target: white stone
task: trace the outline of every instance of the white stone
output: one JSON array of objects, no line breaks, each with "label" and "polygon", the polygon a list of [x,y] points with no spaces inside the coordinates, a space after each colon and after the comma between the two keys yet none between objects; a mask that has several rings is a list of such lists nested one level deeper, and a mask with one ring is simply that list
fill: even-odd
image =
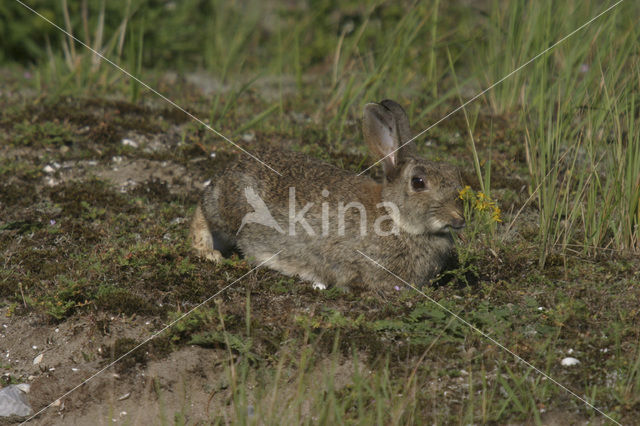
[{"label": "white stone", "polygon": [[320,282],[314,282],[313,285],[313,289],[316,290],[324,290],[327,288],[326,285]]},{"label": "white stone", "polygon": [[578,364],[581,362],[577,359],[572,357],[567,357],[563,359],[562,358],[561,365],[564,366],[573,366]]},{"label": "white stone", "polygon": [[33,361],[33,365],[37,365],[41,363],[43,359],[43,354],[39,354],[39,355],[35,357]]},{"label": "white stone", "polygon": [[122,144],[126,146],[130,146],[133,148],[138,148],[138,143],[133,140],[125,138],[125,139],[122,140]]}]

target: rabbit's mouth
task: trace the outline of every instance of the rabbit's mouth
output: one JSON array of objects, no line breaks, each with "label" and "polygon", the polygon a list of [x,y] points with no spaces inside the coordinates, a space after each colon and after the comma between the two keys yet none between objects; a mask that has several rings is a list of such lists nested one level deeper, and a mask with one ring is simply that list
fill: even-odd
[{"label": "rabbit's mouth", "polygon": [[459,231],[465,228],[466,224],[464,218],[460,217],[452,220],[446,227],[456,231]]},{"label": "rabbit's mouth", "polygon": [[461,215],[456,215],[452,217],[445,220],[434,218],[431,219],[431,226],[435,231],[437,233],[447,234],[451,231],[460,231],[465,227],[466,223],[464,219]]}]

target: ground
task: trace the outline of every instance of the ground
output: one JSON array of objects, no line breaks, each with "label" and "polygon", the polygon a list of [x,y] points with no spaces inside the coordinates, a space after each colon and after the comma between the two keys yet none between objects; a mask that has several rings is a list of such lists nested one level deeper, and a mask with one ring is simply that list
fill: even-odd
[{"label": "ground", "polygon": [[[213,157],[205,148],[209,134],[194,128],[188,118],[168,111],[161,102],[143,108],[121,101],[62,97],[51,104],[11,98],[3,107],[2,132],[9,143],[2,146],[2,243],[6,253],[1,292],[9,303],[2,309],[4,380],[32,383],[29,399],[36,411],[59,398],[59,402],[33,421],[37,424],[83,424],[91,419],[139,424],[171,419],[193,423],[234,418],[238,398],[236,386],[246,386],[246,405],[262,415],[275,414],[265,408],[272,387],[279,386],[276,399],[297,401],[302,413],[284,412],[292,419],[304,415],[322,394],[307,375],[326,379],[327,371],[343,371],[330,380],[331,391],[340,394],[354,392],[356,373],[371,387],[384,371],[389,392],[414,392],[409,403],[399,396],[385,395],[389,403],[395,399],[414,405],[416,419],[428,414],[420,401],[447,405],[447,412],[437,415],[454,418],[486,404],[488,410],[508,410],[517,419],[526,420],[534,403],[542,420],[569,415],[578,423],[603,419],[558,388],[412,290],[402,288],[396,301],[381,300],[375,295],[312,290],[310,284],[265,270],[255,271],[181,322],[65,397],[60,396],[237,277],[251,270],[244,260],[236,257],[218,266],[194,257],[187,241],[189,219],[203,184],[235,152],[223,141],[216,142]],[[590,398],[588,390],[599,389],[593,401],[629,417],[638,409],[637,401],[624,406],[601,388],[620,380],[614,366],[635,356],[638,287],[628,285],[640,276],[637,258],[613,255],[596,262],[576,257],[552,259],[539,271],[531,246],[516,238],[468,258],[470,285],[458,276],[448,285],[424,289],[428,295],[501,341],[505,346],[570,388]],[[494,191],[513,192],[514,212],[526,201],[518,175],[500,167],[500,158],[509,154],[495,152]],[[434,156],[464,155],[462,146],[434,147]],[[534,207],[528,207],[516,229],[523,233],[535,216]],[[571,354],[582,361],[577,367],[562,367],[559,360]],[[368,158],[345,155],[344,164],[363,164]],[[308,350],[308,366],[301,370],[298,352]],[[469,403],[469,387],[476,387],[481,402]],[[521,400],[508,387],[524,387],[527,399]],[[277,375],[291,376],[277,386]],[[248,143],[263,143],[257,134]],[[44,358],[35,366],[33,360],[41,353]],[[268,394],[253,395],[252,387]],[[269,143],[287,145],[276,138]],[[465,174],[474,187],[473,174]],[[488,411],[487,420],[498,413]]]},{"label": "ground", "polygon": [[[548,116],[531,113],[545,104],[497,108],[494,96],[510,100],[510,91],[491,93],[416,139],[421,155],[457,165],[468,188],[466,203],[467,228],[456,237],[460,263],[418,292],[399,283],[396,295],[385,297],[361,289],[317,291],[307,282],[252,265],[238,253],[218,265],[196,257],[187,239],[190,220],[204,184],[241,153],[180,110],[124,78],[119,71],[102,68],[93,81],[77,69],[67,77],[47,81],[44,67],[0,66],[0,249],[4,254],[0,276],[0,384],[30,383],[29,403],[38,414],[29,424],[472,424],[583,424],[634,423],[640,414],[640,260],[637,255],[637,224],[630,244],[613,220],[623,213],[607,196],[611,174],[597,168],[611,159],[591,153],[587,142],[570,152],[572,138],[587,134],[612,153],[640,146],[634,120],[623,133],[605,125],[638,116],[637,102],[602,125],[595,113],[555,104]],[[376,53],[405,56],[388,67],[369,69],[368,63],[339,31],[301,47],[303,56],[325,55],[299,73],[239,74],[223,80],[206,72],[150,70],[144,76],[150,85],[248,150],[267,145],[300,151],[357,173],[374,163],[362,143],[358,105],[392,96],[407,109],[417,132],[436,122],[487,85],[465,62],[458,77],[448,72],[447,51],[438,51],[440,79],[433,96],[426,82],[427,66],[414,60],[430,57],[417,48],[411,28],[421,28],[433,16],[425,9],[406,17],[390,4],[367,16],[359,7],[326,15],[331,22],[353,19],[356,25],[400,23],[389,48],[366,31],[362,41],[379,47]],[[586,128],[560,137],[548,169],[543,167],[544,149],[531,140],[553,133],[537,126],[548,121],[551,129]],[[438,35],[454,53],[467,52],[462,35],[440,29]],[[481,18],[446,8],[442,22],[480,22]],[[582,193],[574,207],[548,211],[549,200],[565,200]],[[536,84],[525,78],[512,97],[520,100]],[[611,204],[617,209],[604,215],[605,227],[588,224]],[[541,196],[548,176],[562,189]],[[302,19],[296,37],[318,29]],[[559,52],[552,68],[572,61]],[[583,165],[589,178],[570,180]],[[272,57],[261,51],[271,66],[289,56]],[[581,184],[592,179],[599,184],[593,193]],[[263,56],[247,54],[246,62],[259,64]],[[580,362],[569,367],[561,362],[570,356]],[[380,166],[366,172],[380,180]],[[341,52],[331,42],[346,39]],[[0,424],[14,424],[25,419],[9,418]],[[252,53],[252,39],[242,46]],[[596,91],[598,102],[610,99]]]}]

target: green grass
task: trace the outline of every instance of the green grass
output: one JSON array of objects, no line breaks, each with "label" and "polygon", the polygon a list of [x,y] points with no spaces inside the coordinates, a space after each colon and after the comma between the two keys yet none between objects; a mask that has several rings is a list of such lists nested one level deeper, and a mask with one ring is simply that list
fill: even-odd
[{"label": "green grass", "polygon": [[[638,301],[640,230],[639,40],[636,3],[626,1],[416,140],[422,155],[458,165],[469,188],[464,199],[468,224],[458,248],[461,264],[447,285],[424,288],[425,293],[624,424],[640,416],[640,363]],[[172,3],[134,0],[117,5],[109,2],[71,2],[56,1],[33,5],[43,14],[249,150],[264,144],[288,146],[357,172],[372,164],[361,141],[359,118],[365,102],[394,98],[405,106],[416,131],[423,130],[608,7],[596,1],[482,1],[469,6],[458,2],[367,2],[318,0],[305,7],[295,3],[192,0]],[[246,261],[237,257],[215,266],[194,257],[186,240],[188,223],[199,193],[191,180],[204,181],[236,155],[231,146],[172,108],[76,43],[35,18],[17,3],[0,5],[1,32],[0,44],[6,88],[0,95],[0,133],[8,154],[0,158],[0,245],[7,254],[0,272],[0,295],[11,319],[35,315],[42,323],[58,323],[103,312],[145,316],[165,325],[251,269]],[[411,290],[401,290],[393,300],[332,290],[317,294],[305,282],[258,270],[221,295],[225,302],[203,306],[138,352],[122,368],[123,374],[190,344],[221,352],[222,363],[209,367],[225,379],[225,386],[211,390],[211,402],[223,409],[209,415],[213,423],[292,424],[547,423],[550,415],[567,414],[571,419],[601,421],[602,416]],[[162,162],[188,171],[141,182],[137,189],[122,193],[107,176],[115,157],[147,162],[160,171]],[[187,423],[192,408],[160,405],[159,422]],[[114,341],[102,359],[105,363],[139,344],[134,338]],[[124,147],[120,140],[131,135],[141,137],[143,148]],[[70,178],[65,173],[91,160],[98,165]],[[571,352],[582,364],[566,369],[559,362]],[[65,166],[49,175],[42,168],[53,161]],[[154,392],[161,402],[168,391],[154,383]],[[62,182],[54,187],[45,184],[47,176]],[[5,368],[9,382],[21,381]],[[197,70],[209,79],[191,78]],[[198,83],[212,90],[205,96]]]}]

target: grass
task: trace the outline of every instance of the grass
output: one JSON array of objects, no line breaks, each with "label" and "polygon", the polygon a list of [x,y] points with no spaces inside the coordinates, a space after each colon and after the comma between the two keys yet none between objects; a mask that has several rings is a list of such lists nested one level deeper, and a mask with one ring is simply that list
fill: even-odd
[{"label": "grass", "polygon": [[[624,424],[634,421],[640,412],[640,349],[638,343],[640,184],[640,134],[638,130],[639,50],[636,3],[626,1],[416,140],[423,155],[459,165],[468,187],[463,196],[468,226],[458,247],[461,264],[447,285],[424,288],[425,293]],[[291,147],[357,172],[372,163],[360,141],[359,118],[364,102],[395,98],[405,106],[416,131],[423,130],[608,7],[598,2],[479,2],[468,8],[457,2],[315,2],[312,7],[265,2],[190,1],[171,3],[132,1],[116,8],[112,2],[53,2],[39,11],[249,150],[263,144]],[[0,270],[0,295],[11,319],[35,315],[41,323],[60,323],[104,312],[130,317],[137,315],[168,323],[251,269],[246,260],[235,257],[217,266],[195,259],[186,240],[188,222],[199,193],[193,181],[203,182],[236,155],[231,146],[167,105],[77,44],[8,3],[0,6],[0,20],[22,38],[2,37],[7,89],[0,96],[0,137],[8,141],[0,159],[0,243],[7,255]],[[212,368],[226,383],[209,391],[212,423],[279,424],[547,423],[560,414],[576,421],[603,421],[602,416],[411,291],[403,289],[389,302],[367,294],[312,291],[305,282],[258,270],[221,295],[223,302],[202,307],[140,350],[121,369],[127,374],[190,344],[220,352],[224,362]],[[123,191],[114,183],[129,161],[142,162],[155,172],[143,172],[135,188]],[[193,408],[163,404],[158,422],[185,424]],[[105,363],[139,344],[137,339],[123,336],[103,352]],[[570,354],[582,361],[567,369],[559,361]],[[22,381],[3,363],[3,381]],[[158,399],[165,401],[166,391],[156,382],[153,389]],[[123,146],[122,138],[135,138],[141,148]],[[51,173],[43,169],[55,161],[60,167]],[[158,175],[167,162],[174,173]]]}]

